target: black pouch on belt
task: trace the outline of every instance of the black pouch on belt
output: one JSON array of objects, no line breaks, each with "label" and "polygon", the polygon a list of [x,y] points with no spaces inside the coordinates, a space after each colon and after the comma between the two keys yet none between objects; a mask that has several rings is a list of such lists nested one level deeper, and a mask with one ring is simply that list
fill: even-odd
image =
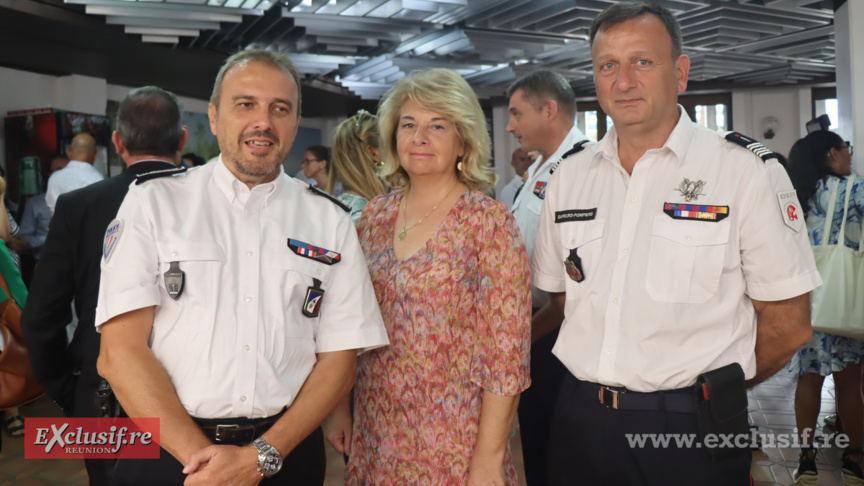
[{"label": "black pouch on belt", "polygon": [[743,369],[737,362],[702,374],[697,379],[696,388],[696,412],[699,437],[703,450],[709,460],[716,461],[740,453],[741,449],[749,449],[749,440],[750,432],[747,413],[748,402]]}]

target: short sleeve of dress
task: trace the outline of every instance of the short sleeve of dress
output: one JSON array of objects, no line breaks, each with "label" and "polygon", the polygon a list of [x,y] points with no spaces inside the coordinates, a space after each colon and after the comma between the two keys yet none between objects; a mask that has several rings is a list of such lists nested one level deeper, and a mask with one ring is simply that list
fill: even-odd
[{"label": "short sleeve of dress", "polygon": [[479,259],[480,285],[478,296],[478,323],[477,340],[473,346],[470,371],[471,380],[482,388],[498,395],[516,395],[527,389],[530,384],[531,295],[529,261],[516,221],[503,204],[489,199],[486,207],[474,212],[474,231]]}]

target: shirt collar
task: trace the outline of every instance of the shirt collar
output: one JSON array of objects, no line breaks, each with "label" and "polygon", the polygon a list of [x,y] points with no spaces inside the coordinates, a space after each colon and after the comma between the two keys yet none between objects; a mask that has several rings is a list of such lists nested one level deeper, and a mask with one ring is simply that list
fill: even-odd
[{"label": "shirt collar", "polygon": [[239,201],[244,207],[255,192],[256,200],[260,198],[264,206],[276,194],[281,190],[285,183],[285,176],[281,165],[279,168],[279,173],[273,181],[258,185],[251,189],[231,172],[224,163],[220,154],[218,160],[212,163],[216,164],[213,175],[214,181],[218,189],[233,205],[234,201]]},{"label": "shirt collar", "polygon": [[572,148],[574,144],[586,138],[582,135],[582,133],[574,123],[574,125],[559,145],[556,151],[547,159],[543,159],[542,154],[529,168],[529,179],[535,174],[541,171],[544,166],[549,162],[554,163],[560,160],[563,155]]},{"label": "shirt collar", "polygon": [[[680,166],[685,160],[688,148],[695,128],[685,109],[680,105],[677,105],[679,114],[679,119],[675,127],[661,148],[670,150],[677,158]],[[603,139],[597,145],[595,156],[600,156],[612,160],[618,160],[618,137],[616,127],[613,125],[607,132]]]}]

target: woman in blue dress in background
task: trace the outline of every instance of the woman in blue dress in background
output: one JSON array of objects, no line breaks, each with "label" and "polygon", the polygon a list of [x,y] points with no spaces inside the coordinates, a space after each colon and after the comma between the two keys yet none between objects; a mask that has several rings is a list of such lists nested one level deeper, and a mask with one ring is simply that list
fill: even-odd
[{"label": "woman in blue dress in background", "polygon": [[[818,485],[813,436],[820,408],[822,385],[826,376],[833,374],[838,411],[849,439],[849,446],[844,450],[842,475],[844,486],[864,485],[864,475],[860,466],[862,458],[862,436],[864,432],[864,403],[862,399],[862,372],[861,361],[864,356],[864,341],[814,331],[812,339],[791,359],[790,370],[798,375],[795,402],[796,421],[802,446],[794,485]],[[853,184],[846,220],[845,245],[856,250],[862,229],[862,215],[864,211],[864,179],[852,173],[851,161],[852,149],[841,137],[831,131],[817,131],[796,142],[790,153],[787,168],[805,214],[811,245],[836,244],[843,217],[847,184]],[[836,201],[830,235],[823,234],[831,190],[834,185],[838,185]]]}]

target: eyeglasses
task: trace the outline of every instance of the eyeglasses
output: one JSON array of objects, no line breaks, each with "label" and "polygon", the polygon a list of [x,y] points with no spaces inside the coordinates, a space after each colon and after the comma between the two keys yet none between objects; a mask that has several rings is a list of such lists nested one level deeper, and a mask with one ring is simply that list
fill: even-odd
[{"label": "eyeglasses", "polygon": [[304,157],[303,162],[303,164],[310,164],[310,163],[319,161],[321,159],[305,159]]},{"label": "eyeglasses", "polygon": [[845,144],[846,144],[846,148],[848,151],[851,157],[852,154],[853,156],[853,147],[849,141],[846,141]]}]

